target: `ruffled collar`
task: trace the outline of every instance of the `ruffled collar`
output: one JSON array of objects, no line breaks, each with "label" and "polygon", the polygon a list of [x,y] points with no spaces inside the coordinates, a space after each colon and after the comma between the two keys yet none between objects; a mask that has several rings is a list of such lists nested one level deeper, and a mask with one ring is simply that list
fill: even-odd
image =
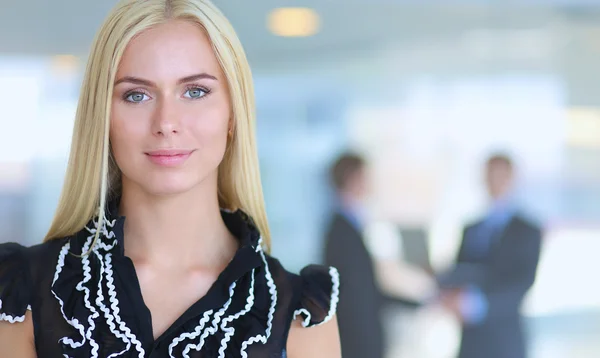
[{"label": "ruffled collar", "polygon": [[[67,323],[75,329],[75,335],[61,338],[64,353],[70,357],[98,357],[99,337],[111,336],[123,342],[113,356],[137,356],[141,358],[158,342],[168,343],[171,352],[190,347],[183,344],[193,338],[202,337],[201,342],[210,337],[220,337],[219,357],[225,357],[225,352],[243,352],[248,345],[269,338],[277,299],[277,291],[262,248],[260,235],[251,218],[241,210],[232,211],[222,210],[222,217],[229,230],[240,242],[240,247],[229,264],[204,296],[184,312],[156,341],[152,333],[151,315],[144,303],[133,263],[124,253],[124,240],[123,229],[126,218],[118,214],[118,201],[110,201],[103,224],[98,229],[98,218],[94,219],[81,231],[65,242],[60,252],[52,286],[52,293],[59,303],[61,312]],[[226,326],[236,320],[244,320],[248,330],[237,333],[247,346],[230,347]],[[255,290],[268,286],[268,294]],[[96,230],[100,230],[97,242],[93,245]],[[108,327],[108,332],[98,332],[101,327]],[[118,355],[122,351],[130,354]]]}]

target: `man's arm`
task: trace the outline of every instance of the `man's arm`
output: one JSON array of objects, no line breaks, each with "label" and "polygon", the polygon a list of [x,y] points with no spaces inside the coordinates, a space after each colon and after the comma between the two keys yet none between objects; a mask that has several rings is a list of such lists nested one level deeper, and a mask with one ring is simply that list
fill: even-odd
[{"label": "man's arm", "polygon": [[469,261],[468,252],[468,240],[471,227],[468,227],[463,230],[461,238],[461,242],[454,265],[449,271],[442,273],[437,276],[437,281],[441,288],[447,290],[453,290],[471,286],[481,287],[486,279],[486,267],[484,263]]},{"label": "man's arm", "polygon": [[376,279],[377,284],[386,298],[392,302],[401,304],[405,306],[416,307],[435,296],[437,292],[437,284],[434,278],[429,273],[417,266],[408,263],[402,260],[401,238],[394,225],[383,223],[370,224],[364,234],[365,244],[373,260]]},{"label": "man's arm", "polygon": [[541,250],[542,233],[540,229],[531,226],[523,236],[519,246],[514,248],[513,254],[506,263],[506,269],[499,272],[492,271],[488,266],[481,266],[482,283],[478,284],[470,284],[454,292],[446,297],[448,306],[459,315],[462,321],[467,324],[478,324],[487,319],[503,316],[514,311],[520,305],[523,298],[534,283]]},{"label": "man's arm", "polygon": [[515,249],[510,261],[506,263],[508,269],[501,272],[489,272],[486,284],[482,287],[482,291],[489,302],[488,316],[493,317],[501,316],[514,310],[515,305],[519,305],[528,291],[533,285],[535,280],[541,249],[542,233],[539,228],[530,227],[520,246]]},{"label": "man's arm", "polygon": [[395,260],[382,258],[375,258],[375,267],[377,279],[380,288],[387,298],[394,302],[407,306],[415,307],[425,302],[433,297],[437,294],[437,287],[435,282],[429,274],[417,267],[405,263],[399,260]]}]

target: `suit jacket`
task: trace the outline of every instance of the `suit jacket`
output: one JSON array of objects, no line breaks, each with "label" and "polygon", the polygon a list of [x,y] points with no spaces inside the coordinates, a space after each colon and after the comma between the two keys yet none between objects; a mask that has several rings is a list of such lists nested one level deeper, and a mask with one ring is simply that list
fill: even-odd
[{"label": "suit jacket", "polygon": [[340,274],[340,300],[338,306],[338,318],[343,358],[382,358],[384,354],[384,338],[380,313],[383,302],[383,297],[377,286],[373,262],[363,241],[362,234],[342,215],[336,212],[331,219],[325,236],[325,263],[337,268]]},{"label": "suit jacket", "polygon": [[477,230],[483,222],[476,223],[465,228],[455,270],[439,282],[444,286],[465,286],[472,285],[481,290],[488,304],[487,314],[482,322],[463,326],[459,358],[526,358],[526,341],[521,321],[520,308],[524,297],[534,283],[540,254],[542,233],[539,227],[517,214],[497,233],[483,256],[470,248],[478,245],[474,241],[480,239],[481,232]]}]

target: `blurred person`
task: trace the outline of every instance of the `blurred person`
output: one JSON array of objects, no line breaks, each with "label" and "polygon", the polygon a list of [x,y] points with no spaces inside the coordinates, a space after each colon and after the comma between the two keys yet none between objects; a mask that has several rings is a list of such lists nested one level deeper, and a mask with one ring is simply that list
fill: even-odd
[{"label": "blurred person", "polygon": [[[385,354],[385,343],[382,316],[382,308],[387,298],[392,298],[405,305],[416,307],[435,291],[435,282],[430,276],[409,265],[401,263],[395,255],[397,243],[394,235],[389,235],[389,229],[384,225],[369,222],[367,212],[367,201],[370,193],[366,160],[354,153],[344,153],[336,159],[330,169],[330,178],[335,189],[337,202],[326,232],[325,241],[325,263],[337,267],[341,275],[340,293],[345,299],[340,300],[338,308],[339,326],[343,358],[382,358]],[[366,230],[370,233],[370,238],[366,238]]]},{"label": "blurred person", "polygon": [[462,326],[462,336],[459,354],[459,358],[526,358],[526,342],[520,309],[522,301],[534,282],[539,259],[542,236],[542,229],[529,220],[519,209],[514,197],[513,187],[514,179],[514,167],[511,158],[502,154],[497,154],[490,157],[486,164],[486,183],[488,192],[492,202],[489,211],[484,218],[465,228],[455,267],[439,277],[440,286],[444,288],[441,298],[442,303],[455,314]]},{"label": "blurred person", "polygon": [[277,260],[268,255],[270,240],[263,200],[254,133],[254,98],[250,68],[236,34],[224,16],[208,0],[126,0],[118,3],[102,26],[93,45],[80,96],[68,169],[56,215],[43,244],[28,248],[15,243],[0,245],[0,357],[211,357],[341,357],[336,315],[339,280],[336,269],[312,265],[297,275],[287,272]]}]

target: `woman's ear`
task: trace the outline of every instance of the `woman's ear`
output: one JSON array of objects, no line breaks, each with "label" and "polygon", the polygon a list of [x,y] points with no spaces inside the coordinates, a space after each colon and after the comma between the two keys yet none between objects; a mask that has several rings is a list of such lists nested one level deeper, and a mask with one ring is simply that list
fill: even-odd
[{"label": "woman's ear", "polygon": [[228,125],[228,136],[230,139],[233,135],[234,127],[234,123],[233,119],[230,119]]}]

